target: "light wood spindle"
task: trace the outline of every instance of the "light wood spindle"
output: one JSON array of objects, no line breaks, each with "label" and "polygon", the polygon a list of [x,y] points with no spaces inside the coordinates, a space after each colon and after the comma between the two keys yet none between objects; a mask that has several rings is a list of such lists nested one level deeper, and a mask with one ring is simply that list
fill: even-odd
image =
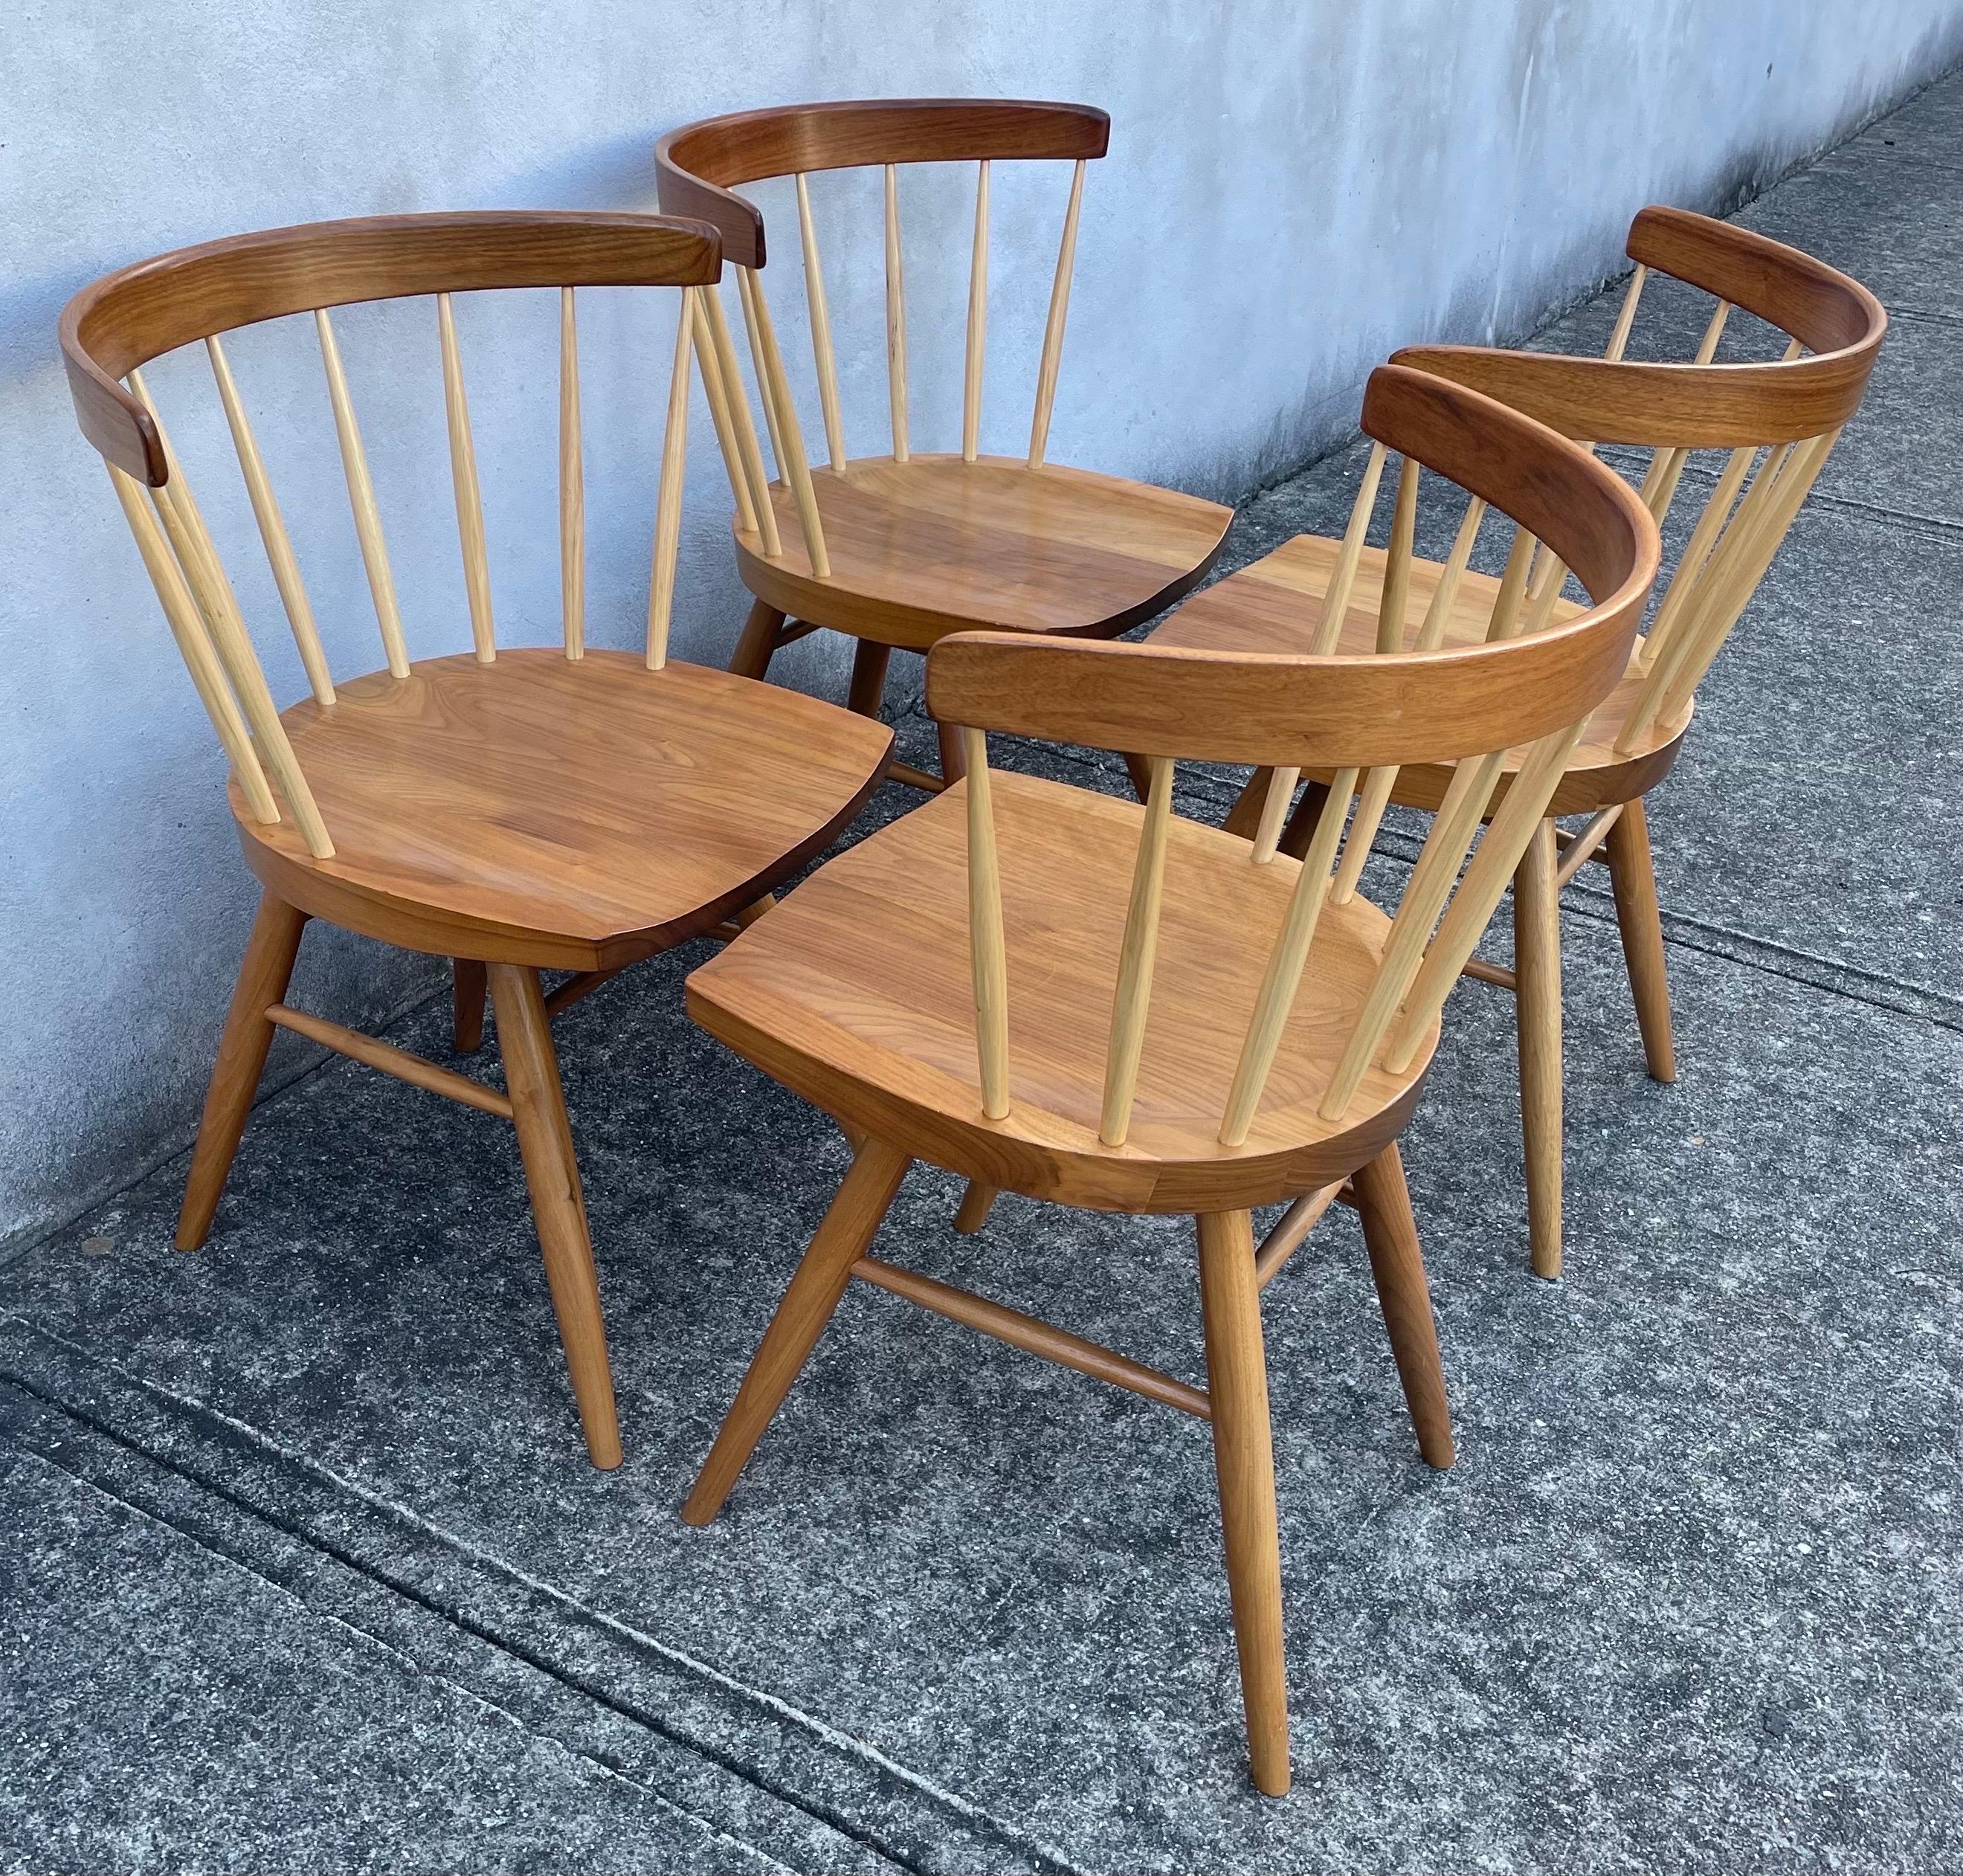
[{"label": "light wood spindle", "polygon": [[1151,764],[1151,780],[1140,835],[1113,999],[1100,1118],[1100,1138],[1106,1146],[1122,1145],[1128,1132],[1149,1007],[1163,898],[1165,859],[1170,817],[1174,764],[1170,758],[1154,757]]},{"label": "light wood spindle", "polygon": [[[1311,655],[1327,656],[1334,652],[1340,639],[1376,500],[1388,453],[1385,444],[1374,441],[1324,599],[1321,616],[1310,647]],[[1271,772],[1257,831],[1254,856],[1257,863],[1266,863],[1274,853],[1300,774],[1300,770],[1282,768]]]},{"label": "light wood spindle", "polygon": [[399,679],[408,674],[408,662],[400,615],[378,506],[337,342],[327,309],[317,309],[314,315],[357,537],[390,673]]},{"label": "light wood spindle", "polygon": [[584,656],[584,507],[582,434],[575,289],[562,287],[560,302],[559,479],[562,641],[567,659],[577,661]]},{"label": "light wood spindle", "polygon": [[453,484],[475,653],[479,664],[495,661],[495,645],[483,515],[472,433],[450,295],[440,293],[437,299]]},{"label": "light wood spindle", "polygon": [[1604,357],[1612,363],[1619,361],[1623,357],[1648,274],[1648,266],[1638,264],[1632,274]]},{"label": "light wood spindle", "polygon": [[1263,978],[1247,1027],[1222,1122],[1219,1139],[1226,1147],[1241,1146],[1247,1137],[1291,1011],[1322,908],[1331,888],[1331,871],[1359,776],[1356,769],[1339,770],[1332,783],[1278,934],[1268,954]]},{"label": "light wood spindle", "polygon": [[1085,170],[1085,162],[1080,158],[1074,164],[1040,358],[1027,465],[1033,470],[1043,466],[1053,408],[1074,271],[1074,259]]},{"label": "light wood spindle", "polygon": [[889,399],[893,458],[898,463],[909,460],[906,336],[903,274],[895,166],[889,163],[884,168],[884,198],[886,325]]},{"label": "light wood spindle", "polygon": [[753,269],[737,270],[745,293],[751,341],[767,411],[775,411],[772,433],[781,472],[792,491],[805,539],[812,573],[819,579],[828,578],[831,570],[816,495],[794,403],[769,311],[761,275]]},{"label": "light wood spindle", "polygon": [[[1671,507],[1690,453],[1687,446],[1678,446],[1656,451],[1640,491],[1645,502],[1660,524]],[[1731,311],[1729,302],[1718,300],[1701,340],[1692,363],[1699,367],[1709,365],[1715,355]],[[1786,356],[1789,360],[1795,354],[1789,348]]]},{"label": "light wood spindle", "polygon": [[324,708],[333,706],[336,699],[328,666],[288,533],[219,337],[213,334],[206,339],[207,350],[268,562],[315,699]]},{"label": "light wood spindle", "polygon": [[1007,983],[999,869],[985,732],[964,727],[961,732],[967,768],[966,790],[971,957],[977,1016],[978,1052],[985,1117],[999,1120],[1009,1113],[1007,1065]]},{"label": "light wood spindle", "polygon": [[[1656,613],[1641,655],[1646,667],[1652,667],[1675,630],[1676,623],[1695,593],[1705,564],[1731,511],[1733,504],[1758,452],[1756,445],[1734,449],[1708,498]],[[1637,711],[1632,713],[1618,747],[1629,747],[1647,725],[1640,699]]]},{"label": "light wood spindle", "polygon": [[1473,550],[1487,508],[1483,498],[1471,496],[1429,606],[1414,648],[1419,651],[1436,651],[1443,642],[1445,632],[1451,618],[1458,591]]},{"label": "light wood spindle", "polygon": [[767,559],[781,555],[782,545],[756,434],[720,294],[716,287],[703,288],[697,303],[706,315],[719,372],[726,397],[739,457],[751,498],[754,517]]},{"label": "light wood spindle", "polygon": [[645,659],[649,670],[661,670],[666,663],[679,545],[681,505],[685,470],[692,320],[688,299],[700,289],[684,288],[678,318],[660,475]]},{"label": "light wood spindle", "polygon": [[168,480],[150,491],[151,500],[254,742],[281,790],[310,853],[316,858],[331,857],[335,849],[279,715],[230,584],[159,413],[139,371],[130,373],[130,387],[149,412],[165,456]]},{"label": "light wood spindle", "polygon": [[969,463],[978,460],[985,344],[988,251],[990,162],[984,157],[978,162],[965,343],[963,401],[962,459]]},{"label": "light wood spindle", "polygon": [[693,309],[691,318],[699,372],[725,468],[738,522],[743,531],[757,532],[758,522],[719,358],[706,302],[712,288],[689,296]]},{"label": "light wood spindle", "polygon": [[1449,896],[1501,771],[1504,754],[1497,753],[1459,760],[1398,907],[1379,969],[1318,1111],[1324,1119],[1337,1119],[1347,1106],[1424,958],[1440,912]]},{"label": "light wood spindle", "polygon": [[[1420,468],[1416,459],[1406,456],[1401,467],[1391,538],[1380,600],[1375,650],[1380,655],[1395,654],[1402,648],[1414,542]],[[1343,904],[1351,900],[1388,805],[1398,770],[1395,766],[1370,770],[1361,792],[1353,823],[1331,893],[1334,904]]]},{"label": "light wood spindle", "polygon": [[186,668],[239,784],[250,813],[261,824],[275,824],[280,818],[278,808],[245,725],[182,572],[135,479],[111,463],[107,472]]},{"label": "light wood spindle", "polygon": [[1539,545],[1535,537],[1516,523],[1508,555],[1489,616],[1486,635],[1487,642],[1498,642],[1518,636],[1523,623],[1523,604],[1530,571]]},{"label": "light wood spindle", "polygon": [[741,268],[735,270],[739,296],[754,370],[758,386],[776,470],[775,479],[790,486],[780,408],[765,364],[755,302],[755,280],[752,270]]},{"label": "light wood spindle", "polygon": [[815,364],[831,466],[836,472],[844,471],[847,461],[841,408],[829,319],[806,175],[800,171],[795,178],[808,307]]},{"label": "light wood spindle", "polygon": [[1423,1036],[1472,955],[1552,798],[1584,725],[1578,723],[1536,742],[1514,776],[1429,947],[1415,981],[1405,997],[1385,1058],[1392,1073],[1402,1072],[1414,1058]]}]

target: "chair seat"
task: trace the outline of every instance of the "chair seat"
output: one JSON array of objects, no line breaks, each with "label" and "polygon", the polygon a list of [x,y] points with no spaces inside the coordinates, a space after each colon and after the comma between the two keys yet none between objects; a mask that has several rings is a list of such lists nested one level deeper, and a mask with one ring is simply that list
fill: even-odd
[{"label": "chair seat", "polygon": [[1135,804],[1028,776],[993,773],[1009,982],[1009,1115],[994,1122],[982,1113],[968,930],[965,783],[837,856],[689,979],[688,1006],[696,1021],[781,1082],[838,1117],[943,1167],[991,1185],[1100,1210],[1179,1213],[1234,1209],[1319,1188],[1355,1170],[1393,1138],[1415,1100],[1436,1032],[1400,1075],[1374,1068],[1339,1122],[1316,1113],[1375,971],[1389,920],[1361,897],[1324,912],[1260,1111],[1244,1146],[1222,1148],[1217,1137],[1247,1021],[1299,867],[1285,856],[1257,867],[1244,842],[1180,818],[1171,821],[1154,986],[1129,1133],[1122,1147],[1098,1140],[1106,1038],[1142,810]]},{"label": "chair seat", "polygon": [[310,858],[290,815],[269,826],[251,820],[235,783],[231,799],[248,862],[267,885],[301,909],[410,948],[498,962],[578,969],[614,968],[706,929],[783,879],[831,838],[878,783],[892,740],[885,726],[796,693],[680,662],[650,672],[640,657],[599,650],[571,661],[559,649],[517,648],[482,664],[467,655],[420,662],[401,680],[378,671],[340,687],[333,706],[303,701],[282,716],[336,850],[329,859]]},{"label": "chair seat", "polygon": [[[1195,597],[1150,638],[1154,646],[1271,653],[1305,652],[1321,623],[1323,600],[1341,546],[1337,540],[1304,534]],[[1590,719],[1550,810],[1557,814],[1588,812],[1643,795],[1668,772],[1692,719],[1693,705],[1668,722],[1658,719],[1625,754],[1615,748],[1641,687],[1644,641],[1638,639],[1623,680]],[[1383,550],[1366,547],[1359,561],[1337,649],[1360,655],[1374,651],[1386,555]],[[1483,642],[1500,581],[1468,570],[1462,577],[1443,639],[1447,646]],[[1414,767],[1400,771],[1394,798],[1404,804],[1430,808],[1440,800],[1452,772],[1447,767]],[[1413,558],[1406,611],[1407,643],[1423,622],[1443,569],[1439,562]],[[1579,616],[1584,608],[1563,599],[1553,609],[1556,623]],[[1526,751],[1510,752],[1506,772],[1513,773]],[[1494,796],[1494,807],[1505,794],[1503,781]]]},{"label": "chair seat", "polygon": [[1232,517],[1230,508],[1164,488],[1051,464],[1033,471],[1019,460],[937,455],[854,459],[841,472],[814,468],[812,478],[831,570],[824,580],[812,575],[795,501],[783,483],[771,488],[783,552],[766,559],[759,535],[737,528],[735,536],[744,578],[752,593],[789,615],[886,644],[923,650],[951,632],[981,628],[1106,636],[1142,622],[1190,591],[1211,567]]}]

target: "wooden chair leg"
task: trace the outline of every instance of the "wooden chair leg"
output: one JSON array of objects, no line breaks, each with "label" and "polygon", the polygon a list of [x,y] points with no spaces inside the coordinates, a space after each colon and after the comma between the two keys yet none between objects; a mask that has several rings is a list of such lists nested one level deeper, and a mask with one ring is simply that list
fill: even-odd
[{"label": "wooden chair leg", "polygon": [[970,1180],[953,1220],[953,1228],[956,1232],[970,1235],[982,1230],[998,1195],[998,1189]]},{"label": "wooden chair leg", "polygon": [[622,1453],[598,1289],[572,1138],[537,972],[529,968],[492,963],[487,972],[500,1047],[538,1237],[586,1444],[594,1466],[610,1470],[620,1464]]},{"label": "wooden chair leg", "polygon": [[275,1029],[264,1013],[285,997],[307,915],[267,892],[262,898],[250,933],[208,1088],[175,1237],[177,1249],[194,1251],[204,1243],[243,1132]]},{"label": "wooden chair leg", "polygon": [[1656,1080],[1669,1084],[1676,1080],[1669,991],[1658,899],[1644,804],[1640,798],[1628,801],[1606,835],[1606,850],[1625,956],[1650,1074]]},{"label": "wooden chair leg", "polygon": [[1562,1263],[1562,1027],[1559,916],[1555,822],[1544,819],[1537,828],[1516,873],[1513,889],[1519,1057],[1530,1247],[1533,1269],[1545,1279],[1558,1278]]},{"label": "wooden chair leg", "polygon": [[1304,859],[1329,796],[1329,789],[1320,783],[1311,781],[1306,783],[1285,827],[1278,844],[1278,850],[1298,860]]},{"label": "wooden chair leg", "polygon": [[892,1202],[910,1162],[905,1153],[879,1138],[869,1136],[857,1150],[853,1164],[790,1282],[682,1510],[684,1522],[700,1526],[714,1520],[752,1451],[780,1405],[850,1283],[852,1266],[866,1250]]},{"label": "wooden chair leg", "polygon": [[967,772],[965,754],[959,726],[936,721],[941,776],[947,786],[951,787],[964,778]]},{"label": "wooden chair leg", "polygon": [[847,699],[847,709],[856,713],[876,719],[879,716],[892,648],[861,639],[857,643]]},{"label": "wooden chair leg", "polygon": [[1445,1382],[1420,1244],[1398,1148],[1394,1141],[1351,1179],[1380,1304],[1403,1388],[1424,1460],[1435,1468],[1449,1468],[1455,1458]]},{"label": "wooden chair leg", "polygon": [[1122,756],[1136,799],[1142,803],[1148,800],[1150,792],[1152,769],[1148,758],[1130,753],[1123,753]]},{"label": "wooden chair leg", "polygon": [[485,1002],[488,985],[485,965],[479,961],[460,959],[453,960],[453,1050],[458,1055],[476,1054],[481,1048],[484,1039]]},{"label": "wooden chair leg", "polygon": [[1256,837],[1273,769],[1267,767],[1257,767],[1232,805],[1222,824],[1224,831],[1251,842]]},{"label": "wooden chair leg", "polygon": [[764,678],[776,645],[777,635],[784,623],[785,613],[761,600],[755,600],[743,627],[729,667],[731,673],[760,680]]},{"label": "wooden chair leg", "polygon": [[1283,1796],[1289,1788],[1289,1740],[1279,1540],[1270,1413],[1250,1218],[1244,1212],[1199,1215],[1197,1221],[1201,1293],[1213,1438],[1227,1568],[1254,1782],[1267,1795]]}]

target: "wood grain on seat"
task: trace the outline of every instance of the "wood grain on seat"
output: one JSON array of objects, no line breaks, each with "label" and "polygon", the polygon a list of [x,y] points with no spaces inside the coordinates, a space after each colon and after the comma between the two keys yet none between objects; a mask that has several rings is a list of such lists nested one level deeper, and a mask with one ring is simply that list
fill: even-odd
[{"label": "wood grain on seat", "polygon": [[417,663],[405,680],[379,671],[342,685],[331,709],[303,701],[282,716],[337,843],[331,859],[312,860],[290,819],[262,824],[247,814],[235,783],[232,799],[248,860],[265,884],[312,914],[421,949],[555,968],[610,969],[709,927],[792,871],[851,816],[877,783],[892,738],[885,726],[808,697],[677,661],[652,672],[638,656],[594,650],[576,661],[543,648],[506,649],[489,665],[465,655]]},{"label": "wood grain on seat", "polygon": [[1017,459],[938,455],[853,459],[843,473],[815,469],[812,475],[831,565],[828,579],[813,577],[793,498],[781,482],[771,485],[784,553],[767,558],[757,533],[737,528],[735,537],[745,584],[768,603],[794,617],[815,619],[889,645],[924,650],[949,632],[983,628],[1106,636],[1143,621],[1191,591],[1210,569],[1233,515],[1225,506],[1167,489],[1055,465],[1031,470]]},{"label": "wood grain on seat", "polygon": [[[1150,638],[1154,647],[1261,654],[1299,653],[1311,642],[1323,619],[1322,602],[1340,552],[1340,541],[1304,534],[1194,597]],[[1616,747],[1648,677],[1639,639],[1622,681],[1590,717],[1553,799],[1552,812],[1583,813],[1634,798],[1657,784],[1673,763],[1695,710],[1692,703],[1673,719],[1654,722],[1624,751]],[[1359,557],[1337,649],[1341,654],[1365,655],[1375,651],[1387,555],[1382,549],[1366,547]],[[1483,642],[1500,585],[1498,579],[1468,571],[1459,578],[1443,639],[1446,648]],[[1399,770],[1395,799],[1407,805],[1436,808],[1451,777],[1449,767],[1421,764]],[[1414,556],[1411,562],[1405,615],[1407,639],[1415,636],[1439,583],[1441,563]],[[1584,608],[1565,599],[1555,602],[1550,623],[1556,626],[1580,616]],[[1527,751],[1519,748],[1508,753],[1504,776],[1516,773]],[[1494,794],[1494,808],[1504,796],[1504,776]]]},{"label": "wood grain on seat", "polygon": [[1156,978],[1167,988],[1148,1011],[1132,1118],[1123,1146],[1099,1139],[1112,996],[1111,962],[1123,937],[1143,809],[1133,804],[1009,772],[994,775],[1011,1015],[1010,1112],[1003,1120],[983,1117],[969,952],[965,783],[831,860],[773,913],[689,979],[690,1010],[696,1020],[769,1072],[847,1122],[988,1183],[1091,1209],[1179,1212],[1280,1199],[1341,1178],[1395,1135],[1415,1099],[1433,1045],[1398,1074],[1375,1066],[1343,1119],[1325,1121],[1316,1111],[1380,963],[1388,918],[1361,897],[1324,913],[1272,1073],[1267,1098],[1244,1146],[1222,1146],[1220,1119],[1270,954],[1300,869],[1285,856],[1256,869],[1235,837],[1177,817],[1170,823]]}]

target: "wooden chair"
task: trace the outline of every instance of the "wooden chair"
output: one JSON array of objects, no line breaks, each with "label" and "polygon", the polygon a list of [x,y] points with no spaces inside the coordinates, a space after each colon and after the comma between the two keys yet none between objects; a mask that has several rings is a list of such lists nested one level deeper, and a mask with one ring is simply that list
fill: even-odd
[{"label": "wooden chair", "polygon": [[[264,888],[212,1077],[176,1234],[180,1249],[198,1247],[209,1231],[277,1026],[514,1124],[582,1427],[594,1464],[616,1466],[621,1454],[594,1266],[548,1019],[600,979],[748,908],[826,843],[878,783],[889,735],[835,707],[667,658],[680,504],[693,306],[719,274],[718,238],[703,225],[626,214],[488,213],[358,219],[251,234],[141,261],[84,289],[64,312],[60,338],[82,431],[101,455],[177,645],[231,766],[229,796],[246,860]],[[453,294],[492,288],[556,289],[560,318],[562,648],[498,648]],[[369,469],[329,309],[351,302],[433,294],[472,650],[411,662]],[[645,654],[588,649],[584,642],[583,480],[575,291],[594,285],[671,287],[680,310],[662,452]],[[222,341],[232,328],[303,311],[312,314],[386,667],[343,683],[332,678],[297,560]],[[505,1072],[506,1093],[287,1004],[302,929],[311,917],[412,950],[460,959],[460,988],[474,982],[478,1025],[488,978]],[[277,710],[227,574],[138,368],[196,340],[203,341],[258,526],[312,695]],[[541,968],[578,973],[546,996]]]},{"label": "wooden chair", "polygon": [[[1885,312],[1867,290],[1807,255],[1737,227],[1686,212],[1653,206],[1635,218],[1626,247],[1635,267],[1605,360],[1472,347],[1419,347],[1398,352],[1395,360],[1493,395],[1572,437],[1651,450],[1641,494],[1660,523],[1667,515],[1694,450],[1728,450],[1714,482],[1695,475],[1702,511],[1623,678],[1591,720],[1522,859],[1513,888],[1516,963],[1511,971],[1473,960],[1468,974],[1516,991],[1530,1245],[1535,1271],[1554,1279],[1562,1264],[1561,1038],[1558,893],[1586,863],[1606,864],[1650,1074],[1664,1083],[1676,1077],[1663,940],[1643,798],[1673,767],[1692,718],[1696,689],[1752,597],[1844,424],[1856,411],[1886,327]],[[1467,571],[1478,517],[1469,516],[1446,562],[1414,561],[1398,616],[1382,624],[1385,554],[1363,539],[1385,454],[1374,450],[1343,540],[1302,536],[1199,596],[1152,637],[1161,647],[1275,652],[1308,646],[1355,651],[1382,643],[1451,646],[1571,619],[1564,556],[1516,527],[1501,578]],[[1714,295],[1717,303],[1693,360],[1678,364],[1622,359],[1646,277],[1662,272]],[[1387,804],[1436,808],[1452,779],[1449,768],[1421,764],[1379,769],[1367,780],[1361,831],[1335,896],[1347,897]],[[1226,824],[1249,836],[1278,826],[1298,777],[1269,770],[1251,780]],[[1779,329],[1784,357],[1740,363],[1713,362],[1732,309],[1740,309]],[[1287,851],[1305,850],[1330,772],[1311,769],[1306,796],[1282,839]],[[1523,757],[1516,751],[1494,801],[1502,801]],[[1587,815],[1577,831],[1558,830],[1557,816]]]},{"label": "wooden chair", "polygon": [[[832,1114],[859,1144],[851,1169],[791,1282],[684,1508],[690,1522],[713,1519],[853,1276],[1016,1345],[1211,1421],[1254,1781],[1277,1794],[1289,1784],[1278,1540],[1258,1294],[1334,1200],[1358,1208],[1392,1348],[1424,1458],[1449,1466],[1454,1447],[1423,1269],[1396,1144],[1438,1042],[1440,1008],[1554,793],[1584,721],[1620,678],[1658,560],[1654,523],[1627,485],[1552,432],[1474,392],[1393,366],[1371,379],[1363,427],[1404,459],[1388,587],[1395,603],[1410,575],[1420,463],[1548,537],[1596,602],[1566,623],[1507,642],[1379,655],[1244,655],[990,634],[950,637],[930,655],[927,697],[936,718],[965,725],[965,781],[835,859],[689,980],[691,1016],[771,1076]],[[1054,1327],[867,1254],[908,1165],[917,1157],[984,1184],[1095,1211],[1196,1215],[1209,1387],[1205,1392]],[[1333,769],[1335,787],[1302,862],[1171,814],[1174,760],[1188,758]],[[1372,770],[1416,762],[1449,765],[1448,799],[1393,917],[1361,895],[1334,896],[1351,794]],[[985,731],[1144,752],[1152,780],[1145,805],[988,767]],[[1528,752],[1477,851],[1466,856],[1510,748]],[[1293,1202],[1257,1252],[1249,1209]]]},{"label": "wooden chair", "polygon": [[[1212,566],[1232,515],[1226,507],[1156,487],[1049,463],[1046,457],[1070,293],[1086,162],[1106,154],[1110,119],[1090,106],[1022,101],[920,99],[796,105],[706,120],[671,133],[657,149],[661,206],[716,226],[735,274],[777,473],[768,484],[725,314],[716,293],[701,294],[696,339],[732,492],[737,563],[754,601],[730,669],[761,678],[777,649],[817,629],[834,629],[857,640],[849,699],[853,710],[877,713],[892,648],[924,652],[948,633],[979,628],[1105,638],[1139,624],[1193,589]],[[978,453],[988,287],[991,163],[1034,158],[1074,162],[1025,456],[1013,459]],[[898,174],[907,165],[973,161],[978,168],[959,453],[921,454],[911,447]],[[890,454],[848,460],[809,174],[815,171],[882,165]],[[763,217],[735,184],[795,176],[805,290],[828,462],[811,466],[765,295]],[[940,778],[896,763],[894,777],[931,792],[960,773],[961,743],[953,725],[942,726]]]}]

